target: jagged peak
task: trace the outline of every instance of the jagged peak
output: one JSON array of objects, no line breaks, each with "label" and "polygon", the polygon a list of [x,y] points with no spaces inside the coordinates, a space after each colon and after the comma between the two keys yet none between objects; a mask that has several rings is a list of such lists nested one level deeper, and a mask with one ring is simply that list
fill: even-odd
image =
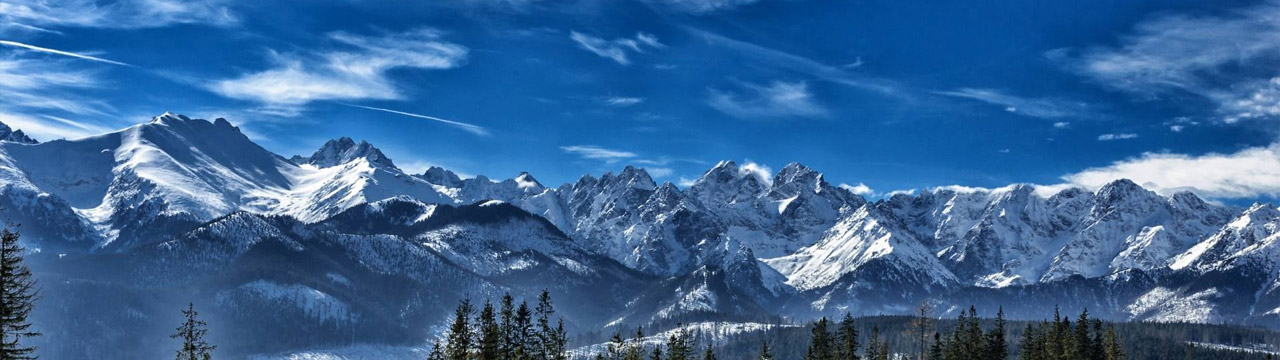
[{"label": "jagged peak", "polygon": [[343,164],[359,158],[367,159],[372,164],[395,168],[394,163],[376,147],[363,140],[357,143],[349,137],[343,137],[329,140],[308,159],[307,163],[322,168]]},{"label": "jagged peak", "polygon": [[815,181],[822,182],[822,174],[808,167],[797,162],[793,162],[788,164],[780,170],[774,175],[773,182],[774,186],[796,182],[803,182],[807,183]]},{"label": "jagged peak", "polygon": [[1268,203],[1254,202],[1248,209],[1244,210],[1241,214],[1242,217],[1261,218],[1280,218],[1280,209],[1278,209],[1273,204]]},{"label": "jagged peak", "polygon": [[529,190],[540,191],[546,188],[540,182],[527,172],[522,171],[513,180],[520,189]]},{"label": "jagged peak", "polygon": [[4,141],[27,144],[37,144],[38,141],[28,136],[21,130],[13,130],[6,124],[0,122],[0,141]]},{"label": "jagged peak", "polygon": [[1110,182],[1100,188],[1095,194],[1100,202],[1109,203],[1127,199],[1137,195],[1158,196],[1153,192],[1149,191],[1131,180],[1122,178]]},{"label": "jagged peak", "polygon": [[457,187],[461,185],[463,181],[457,174],[449,170],[436,166],[431,166],[422,174],[419,177],[430,183],[448,187]]}]

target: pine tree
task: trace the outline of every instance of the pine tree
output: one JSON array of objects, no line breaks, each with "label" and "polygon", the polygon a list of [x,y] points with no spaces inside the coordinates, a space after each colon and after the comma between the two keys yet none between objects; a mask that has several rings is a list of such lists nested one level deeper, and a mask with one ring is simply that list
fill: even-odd
[{"label": "pine tree", "polygon": [[681,324],[677,323],[678,330],[671,335],[668,340],[667,349],[666,353],[669,360],[694,360],[694,344],[691,335],[687,329],[682,328]]},{"label": "pine tree", "polygon": [[631,342],[627,345],[627,349],[624,360],[643,360],[643,356],[644,348],[643,344],[644,334],[642,327],[637,327],[637,330]]},{"label": "pine tree", "polygon": [[876,360],[881,357],[880,350],[881,350],[880,341],[880,331],[878,325],[874,325],[866,346],[865,357],[868,360]]},{"label": "pine tree", "polygon": [[985,349],[985,359],[990,360],[1004,360],[1008,358],[1009,354],[1005,328],[1006,324],[1002,307],[999,307],[994,326],[987,334]]},{"label": "pine tree", "polygon": [[1091,351],[1092,338],[1088,334],[1090,319],[1088,315],[1088,310],[1084,309],[1079,316],[1071,336],[1071,348],[1068,353],[1070,358],[1077,359],[1088,359]]},{"label": "pine tree", "polygon": [[835,360],[834,342],[828,330],[828,319],[823,317],[816,322],[812,331],[811,343],[809,348],[805,357],[806,360]]},{"label": "pine tree", "polygon": [[855,326],[853,317],[847,312],[839,325],[837,333],[836,355],[838,359],[845,360],[858,360],[859,336],[858,332]]},{"label": "pine tree", "polygon": [[705,354],[704,352],[703,360],[716,360],[716,356],[711,345],[706,348]]},{"label": "pine tree", "polygon": [[183,344],[180,350],[176,351],[176,355],[175,360],[208,360],[212,358],[212,352],[217,347],[208,343],[203,339],[207,334],[207,324],[203,321],[198,319],[198,313],[194,308],[193,303],[189,303],[188,309],[182,310],[185,320],[183,324],[177,328],[175,333],[170,336],[174,339],[181,339]]},{"label": "pine tree", "polygon": [[428,356],[428,360],[445,360],[445,358],[440,345],[439,341],[436,341],[433,345],[432,350]]},{"label": "pine tree", "polygon": [[774,360],[774,357],[771,352],[767,342],[762,341],[762,345],[760,353],[758,360]]},{"label": "pine tree", "polygon": [[469,299],[462,299],[455,311],[455,318],[449,329],[445,351],[446,360],[470,360],[471,340],[473,338],[471,326],[469,319],[474,311]]},{"label": "pine tree", "polygon": [[662,349],[662,346],[659,345],[654,347],[652,352],[651,353],[649,360],[664,360]]},{"label": "pine tree", "polygon": [[514,348],[514,354],[512,358],[520,360],[532,359],[536,345],[536,338],[533,333],[533,315],[526,302],[522,301],[515,313],[512,337],[512,344]]},{"label": "pine tree", "polygon": [[1104,341],[1105,357],[1106,360],[1124,360],[1126,356],[1113,327],[1109,327]]},{"label": "pine tree", "polygon": [[940,332],[935,332],[933,338],[934,338],[933,343],[930,347],[929,352],[927,358],[929,360],[943,360],[943,346]]},{"label": "pine tree", "polygon": [[615,333],[608,344],[607,343],[606,358],[612,360],[621,360],[623,356],[625,344],[620,332],[615,331]]},{"label": "pine tree", "polygon": [[1020,355],[1020,360],[1044,360],[1044,356],[1039,345],[1039,340],[1037,337],[1038,329],[1034,328],[1031,324],[1027,324],[1023,330],[1022,337],[1019,343]]},{"label": "pine tree", "polygon": [[504,337],[500,326],[495,317],[495,310],[490,302],[486,300],[478,317],[477,322],[479,327],[478,350],[478,360],[498,360],[503,357],[501,351]]},{"label": "pine tree", "polygon": [[22,338],[42,335],[30,329],[32,325],[27,319],[34,307],[34,303],[39,297],[36,282],[23,262],[23,254],[25,250],[19,243],[20,235],[7,229],[0,230],[0,296],[4,300],[0,305],[0,359],[34,359],[35,346],[22,346]]},{"label": "pine tree", "polygon": [[517,341],[516,332],[514,299],[509,293],[505,293],[501,300],[498,319],[502,339],[499,351],[503,356],[504,359],[514,359],[516,351],[519,346]]}]

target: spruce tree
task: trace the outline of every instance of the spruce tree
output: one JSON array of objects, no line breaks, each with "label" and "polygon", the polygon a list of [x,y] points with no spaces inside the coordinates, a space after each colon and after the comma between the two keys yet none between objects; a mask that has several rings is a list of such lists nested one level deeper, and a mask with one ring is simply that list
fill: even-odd
[{"label": "spruce tree", "polygon": [[515,311],[514,299],[509,293],[505,293],[501,300],[498,319],[502,339],[499,352],[502,354],[504,359],[511,359],[515,358],[516,349],[521,346],[517,345],[516,334]]},{"label": "spruce tree", "polygon": [[703,360],[715,360],[717,359],[712,347],[710,346],[709,345],[704,353]]},{"label": "spruce tree", "polygon": [[935,332],[933,337],[934,339],[932,344],[929,349],[927,359],[930,360],[943,360],[943,346],[940,332]]},{"label": "spruce tree", "polygon": [[183,343],[180,350],[176,351],[176,355],[175,360],[208,360],[212,358],[212,351],[216,349],[216,346],[208,344],[204,339],[207,333],[207,324],[203,321],[198,319],[198,313],[194,308],[193,303],[189,303],[188,309],[182,310],[185,320],[183,324],[177,328],[175,333],[170,336],[174,339],[181,339]]},{"label": "spruce tree", "polygon": [[881,350],[880,341],[880,331],[878,325],[874,325],[866,346],[865,357],[868,360],[876,360],[881,357],[880,350]]},{"label": "spruce tree", "polygon": [[643,360],[644,347],[643,345],[644,333],[642,327],[638,327],[634,337],[628,345],[624,358],[624,360]]},{"label": "spruce tree", "polygon": [[760,353],[758,360],[774,360],[774,356],[772,354],[767,342],[762,340],[762,345]]},{"label": "spruce tree", "polygon": [[22,345],[22,338],[42,335],[30,329],[32,325],[27,319],[34,307],[34,303],[39,297],[36,282],[23,262],[24,249],[19,243],[20,234],[3,228],[0,232],[0,296],[4,300],[0,305],[0,359],[35,359],[35,347]]},{"label": "spruce tree", "polygon": [[835,360],[834,342],[828,330],[828,321],[827,317],[823,317],[816,322],[812,330],[812,336],[810,346],[805,357],[806,360]]},{"label": "spruce tree", "polygon": [[999,307],[994,326],[987,334],[985,350],[985,359],[990,360],[1004,360],[1008,358],[1009,354],[1005,328],[1006,324],[1002,307]]},{"label": "spruce tree", "polygon": [[495,310],[490,302],[486,300],[478,317],[477,322],[479,327],[478,346],[478,360],[498,360],[503,357],[501,352],[503,341],[503,335],[502,330],[496,318]]},{"label": "spruce tree", "polygon": [[621,360],[625,351],[624,348],[625,344],[620,332],[615,331],[615,333],[607,345],[606,354],[606,358],[613,360]]},{"label": "spruce tree", "polygon": [[1104,342],[1105,356],[1105,360],[1124,360],[1126,356],[1124,351],[1115,332],[1115,328],[1113,326],[1108,328]]},{"label": "spruce tree", "polygon": [[428,360],[445,360],[440,344],[438,340],[434,342],[432,350],[428,356]]},{"label": "spruce tree", "polygon": [[445,351],[445,356],[447,360],[470,360],[470,352],[473,338],[470,320],[471,315],[474,311],[469,299],[462,299],[455,311],[455,318],[449,329]]},{"label": "spruce tree", "polygon": [[522,301],[515,313],[513,331],[511,335],[514,356],[512,358],[517,360],[532,359],[536,345],[536,337],[534,336],[533,315],[526,302]]},{"label": "spruce tree", "polygon": [[661,345],[654,347],[649,358],[649,360],[662,360],[664,359]]},{"label": "spruce tree", "polygon": [[859,359],[858,353],[859,343],[859,335],[854,323],[853,317],[847,312],[839,325],[836,341],[836,354],[839,360],[855,360]]}]

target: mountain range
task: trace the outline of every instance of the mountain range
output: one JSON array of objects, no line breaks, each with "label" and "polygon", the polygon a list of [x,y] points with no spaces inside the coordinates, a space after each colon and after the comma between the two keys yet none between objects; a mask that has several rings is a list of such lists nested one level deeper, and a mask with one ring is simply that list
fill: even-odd
[{"label": "mountain range", "polygon": [[795,162],[768,176],[730,161],[719,162],[688,187],[656,182],[643,168],[631,167],[549,188],[526,172],[509,179],[467,178],[435,166],[418,175],[403,171],[374,145],[345,138],[330,140],[310,156],[283,157],[260,147],[224,118],[208,121],[167,113],[126,129],[81,139],[42,142],[0,125],[0,216],[18,224],[45,295],[35,315],[51,358],[149,358],[166,351],[155,344],[177,323],[179,306],[193,300],[219,320],[210,331],[225,351],[243,356],[356,344],[422,345],[441,331],[457,299],[493,298],[507,292],[527,300],[546,288],[556,297],[567,327],[584,334],[638,326],[661,329],[692,321],[783,323],[839,314],[904,314],[929,301],[945,316],[971,304],[1003,309],[1012,318],[1037,319],[1056,304],[1069,313],[1083,309],[1115,320],[1227,322],[1280,328],[1280,210],[1266,203],[1240,208],[1209,203],[1189,191],[1163,196],[1122,178],[1095,189],[1070,188],[1054,191],[1024,183],[992,189],[945,187],[871,200],[829,183],[820,172]]}]

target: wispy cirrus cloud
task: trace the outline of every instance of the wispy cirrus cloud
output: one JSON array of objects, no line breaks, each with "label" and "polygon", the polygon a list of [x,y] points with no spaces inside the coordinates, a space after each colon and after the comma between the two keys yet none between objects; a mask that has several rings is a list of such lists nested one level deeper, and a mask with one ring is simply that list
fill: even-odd
[{"label": "wispy cirrus cloud", "polygon": [[730,9],[757,2],[759,0],[642,0],[657,8],[677,12],[701,14]]},{"label": "wispy cirrus cloud", "polygon": [[1098,141],[1108,141],[1123,140],[1134,139],[1139,137],[1139,135],[1131,133],[1109,133],[1100,135],[1097,138]]},{"label": "wispy cirrus cloud", "polygon": [[574,31],[570,31],[569,37],[581,48],[602,57],[610,59],[622,65],[630,65],[629,55],[633,53],[645,53],[647,49],[658,49],[666,47],[653,35],[640,32],[630,38],[619,38],[610,40]]},{"label": "wispy cirrus cloud", "polygon": [[405,116],[429,120],[446,124],[460,129],[476,135],[484,136],[488,136],[489,132],[486,128],[476,125],[432,116],[401,111],[383,108],[349,104],[343,104],[348,106],[389,113]]},{"label": "wispy cirrus cloud", "polygon": [[244,74],[238,77],[210,82],[205,86],[210,90],[226,97],[258,102],[270,109],[279,109],[281,114],[297,113],[297,109],[313,101],[330,100],[360,100],[367,99],[388,100],[401,99],[403,96],[388,72],[394,69],[412,69],[435,70],[455,68],[464,64],[468,55],[468,48],[442,39],[440,32],[430,29],[420,29],[407,32],[372,36],[338,32],[328,34],[327,39],[336,45],[330,50],[306,54],[282,54],[271,52],[275,64],[274,68]]},{"label": "wispy cirrus cloud", "polygon": [[826,108],[816,103],[805,82],[788,82],[776,81],[768,85],[742,84],[747,92],[730,92],[713,89],[707,101],[708,105],[728,115],[739,118],[817,117],[827,116],[829,112]]},{"label": "wispy cirrus cloud", "polygon": [[[73,60],[59,58],[47,59],[39,59],[12,54],[8,56],[0,56],[0,92],[5,95],[0,97],[0,109],[7,109],[12,112],[21,112],[30,115],[48,112],[82,116],[91,116],[102,117],[114,112],[114,107],[103,101],[81,95],[83,91],[101,89],[104,85],[98,74],[98,70],[75,65]],[[31,130],[38,134],[40,130]],[[65,137],[58,133],[57,137]]]},{"label": "wispy cirrus cloud", "polygon": [[641,97],[628,97],[612,96],[604,99],[604,104],[613,107],[628,107],[639,104],[645,101],[645,98]]},{"label": "wispy cirrus cloud", "polygon": [[133,65],[117,61],[78,53],[42,47],[14,41],[6,40],[0,40],[0,45],[7,46],[16,47],[38,52],[75,58],[123,66],[128,66],[132,67]]},{"label": "wispy cirrus cloud", "polygon": [[1075,118],[1096,116],[1089,105],[1085,103],[1053,98],[1029,98],[1017,96],[993,89],[961,88],[953,90],[935,92],[936,94],[948,96],[975,100],[1001,107],[1005,111],[1016,114],[1032,117],[1046,119]]},{"label": "wispy cirrus cloud", "polygon": [[193,24],[223,26],[238,24],[239,19],[230,8],[230,1],[223,0],[19,0],[0,1],[0,23],[16,24],[13,28],[23,30],[34,30],[46,32],[57,32],[49,28],[67,27],[131,29],[164,27],[177,24]]},{"label": "wispy cirrus cloud", "polygon": [[1131,33],[1120,38],[1119,46],[1105,46],[1083,49],[1056,49],[1045,54],[1051,59],[1058,61],[1068,69],[1088,77],[1101,85],[1149,98],[1157,98],[1176,93],[1190,93],[1217,102],[1218,110],[1226,121],[1254,118],[1280,118],[1280,75],[1274,66],[1280,59],[1280,31],[1280,2],[1269,1],[1262,4],[1212,16],[1164,15],[1145,20],[1136,25]]},{"label": "wispy cirrus cloud", "polygon": [[735,51],[759,63],[808,75],[821,80],[887,95],[902,96],[909,96],[898,83],[888,80],[860,75],[840,67],[828,65],[812,59],[783,51],[727,37],[707,31],[694,28],[684,28],[687,32],[709,44]]},{"label": "wispy cirrus cloud", "polygon": [[559,148],[563,151],[578,156],[584,159],[599,160],[605,161],[609,163],[613,163],[624,160],[636,158],[638,154],[628,151],[618,150],[605,148],[593,145],[573,145],[571,146],[563,146]]}]

